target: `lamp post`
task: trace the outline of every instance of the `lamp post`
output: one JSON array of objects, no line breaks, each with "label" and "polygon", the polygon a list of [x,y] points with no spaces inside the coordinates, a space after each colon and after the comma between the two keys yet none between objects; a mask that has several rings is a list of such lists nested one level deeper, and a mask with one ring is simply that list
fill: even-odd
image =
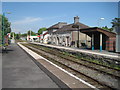
[{"label": "lamp post", "polygon": [[[100,53],[102,50],[102,40],[103,42],[102,37],[102,33],[100,33]],[[100,18],[98,23],[98,27],[100,27],[100,21],[103,20],[104,20],[104,18]]]},{"label": "lamp post", "polygon": [[31,29],[30,31],[30,42],[31,40]]},{"label": "lamp post", "polygon": [[77,32],[78,30],[77,35],[78,33],[77,37],[78,35],[77,45],[78,49],[79,48],[79,28],[80,30],[79,25],[75,24],[71,27],[76,28],[78,29]]},{"label": "lamp post", "polygon": [[4,21],[5,13],[3,13],[2,18],[2,45],[4,45]]},{"label": "lamp post", "polygon": [[103,20],[104,20],[104,18],[100,18],[98,21],[98,27],[100,27],[100,21]]}]

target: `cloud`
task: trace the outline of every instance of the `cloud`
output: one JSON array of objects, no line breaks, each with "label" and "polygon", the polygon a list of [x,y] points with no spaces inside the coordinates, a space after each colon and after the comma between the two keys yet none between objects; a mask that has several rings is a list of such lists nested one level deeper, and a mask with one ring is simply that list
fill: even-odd
[{"label": "cloud", "polygon": [[11,24],[12,31],[17,33],[20,32],[22,33],[27,31],[31,29],[34,30],[38,30],[36,29],[41,21],[45,19],[38,17],[27,17],[25,18],[24,18],[20,20],[12,21]]},{"label": "cloud", "polygon": [[21,25],[19,24],[25,24],[32,23],[37,21],[41,21],[43,19],[38,17],[37,18],[31,17],[26,17],[25,19],[19,20],[12,23],[14,25],[19,25],[17,24]]}]

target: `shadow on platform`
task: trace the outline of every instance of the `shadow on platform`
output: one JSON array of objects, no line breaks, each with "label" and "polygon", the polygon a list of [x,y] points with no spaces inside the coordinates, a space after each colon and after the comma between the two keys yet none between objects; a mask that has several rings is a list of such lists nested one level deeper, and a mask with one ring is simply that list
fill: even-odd
[{"label": "shadow on platform", "polygon": [[4,49],[0,50],[0,53],[4,54],[2,53],[8,53],[12,51],[15,51],[11,49],[3,50]]}]

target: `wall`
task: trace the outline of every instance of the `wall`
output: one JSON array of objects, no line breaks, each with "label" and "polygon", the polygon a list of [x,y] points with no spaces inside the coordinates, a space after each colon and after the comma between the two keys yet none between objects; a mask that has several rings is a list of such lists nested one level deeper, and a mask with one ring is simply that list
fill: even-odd
[{"label": "wall", "polygon": [[108,39],[107,37],[106,44],[106,50],[109,51],[115,51],[115,45],[116,41],[115,43],[116,39],[115,37],[109,37]]},{"label": "wall", "polygon": [[[87,37],[86,34],[79,32],[79,44],[80,46],[84,46],[84,44],[88,46],[86,47],[91,47],[91,36],[90,38],[87,34]],[[75,43],[75,47],[77,47],[78,33],[78,31],[73,31],[72,34],[72,41],[76,42]],[[86,40],[87,40],[87,41],[86,42]]]},{"label": "wall", "polygon": [[120,27],[115,26],[113,31],[116,33],[116,52],[119,52],[120,54],[120,44],[119,46],[120,42]]},{"label": "wall", "polygon": [[[35,36],[27,36],[27,40],[34,41],[38,41],[39,39],[39,37]],[[34,40],[35,39],[37,40]]]},{"label": "wall", "polygon": [[116,52],[119,52],[120,54],[120,44],[119,46],[120,42],[120,34],[117,34],[116,37]]},{"label": "wall", "polygon": [[[48,33],[50,34],[49,39],[49,41],[47,41],[52,43],[50,44],[60,45],[64,46],[68,46],[77,47],[78,35],[78,31],[66,31],[62,32],[64,31],[58,32],[54,32],[53,34],[53,30],[49,30]],[[79,46],[81,46],[85,47],[86,44],[88,48],[89,47],[90,49],[91,45],[91,39],[88,35],[86,36],[87,35],[80,32],[79,33]]]}]

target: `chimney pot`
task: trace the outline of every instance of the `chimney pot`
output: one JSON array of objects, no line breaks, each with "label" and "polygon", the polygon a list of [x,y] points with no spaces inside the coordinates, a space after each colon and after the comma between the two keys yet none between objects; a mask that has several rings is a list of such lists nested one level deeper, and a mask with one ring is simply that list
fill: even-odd
[{"label": "chimney pot", "polygon": [[75,17],[74,18],[74,24],[78,23],[79,21],[79,17],[77,16]]}]

